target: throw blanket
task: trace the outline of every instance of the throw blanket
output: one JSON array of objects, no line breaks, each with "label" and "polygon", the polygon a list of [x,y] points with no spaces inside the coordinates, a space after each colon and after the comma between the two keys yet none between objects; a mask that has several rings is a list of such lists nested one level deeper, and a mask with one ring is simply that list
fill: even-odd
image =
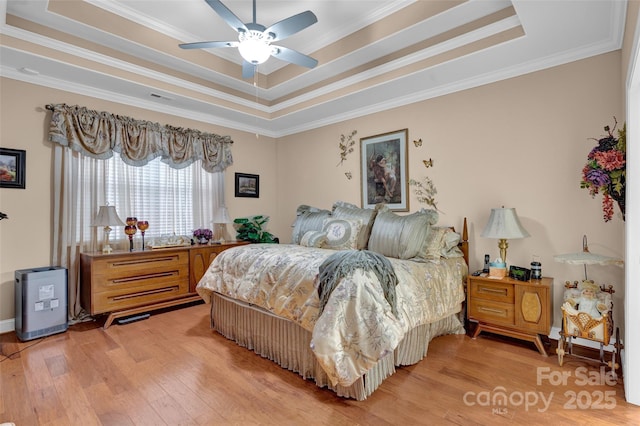
[{"label": "throw blanket", "polygon": [[361,269],[374,272],[380,282],[384,296],[391,307],[393,314],[398,317],[396,302],[396,291],[397,279],[391,262],[385,257],[375,252],[364,250],[347,250],[343,251],[338,251],[330,256],[320,265],[318,279],[319,312],[322,313],[330,295],[335,288],[340,279],[350,275],[357,269]]}]

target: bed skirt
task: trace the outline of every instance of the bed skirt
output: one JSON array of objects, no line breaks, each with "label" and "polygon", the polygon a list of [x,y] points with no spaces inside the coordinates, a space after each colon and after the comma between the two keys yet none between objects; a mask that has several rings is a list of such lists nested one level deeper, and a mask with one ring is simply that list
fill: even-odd
[{"label": "bed skirt", "polygon": [[211,328],[241,346],[249,349],[260,355],[273,361],[282,367],[297,373],[305,379],[313,379],[318,387],[327,387],[339,396],[359,400],[363,400],[373,393],[385,379],[393,374],[396,366],[415,364],[426,356],[429,342],[437,336],[448,334],[464,334],[465,331],[457,313],[431,324],[421,325],[409,331],[394,352],[383,358],[372,368],[350,386],[332,385],[326,374],[317,361],[310,347],[311,333],[293,322],[276,316],[258,307],[234,300],[214,292],[211,298]]}]

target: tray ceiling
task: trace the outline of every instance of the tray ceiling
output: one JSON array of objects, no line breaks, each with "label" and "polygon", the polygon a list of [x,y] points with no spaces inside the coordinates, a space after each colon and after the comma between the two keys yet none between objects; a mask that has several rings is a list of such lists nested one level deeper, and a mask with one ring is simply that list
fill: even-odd
[{"label": "tray ceiling", "polygon": [[[318,59],[319,65],[311,70],[272,58],[258,67],[256,78],[242,80],[241,59],[236,49],[182,50],[177,44],[207,40],[236,40],[236,33],[202,0],[28,0],[0,0],[0,12],[5,20],[0,27],[0,74],[7,77],[269,136],[278,137],[466,89],[619,49],[623,36],[626,1],[528,0],[413,1],[409,0],[309,0],[305,1],[257,0],[257,22],[267,26],[307,9],[318,16],[318,23],[278,43]],[[244,22],[252,22],[252,0],[222,0],[225,5]]]}]

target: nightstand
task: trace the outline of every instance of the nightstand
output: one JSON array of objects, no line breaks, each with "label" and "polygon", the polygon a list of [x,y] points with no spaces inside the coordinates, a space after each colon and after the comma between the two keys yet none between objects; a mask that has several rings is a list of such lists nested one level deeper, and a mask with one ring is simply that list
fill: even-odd
[{"label": "nightstand", "polygon": [[483,331],[499,334],[535,343],[536,347],[542,355],[548,356],[541,339],[541,335],[548,336],[551,326],[553,307],[552,287],[554,279],[547,277],[538,280],[524,281],[514,280],[508,277],[497,279],[482,277],[469,276],[467,284],[467,299],[468,319],[478,324],[471,338],[475,338]]}]

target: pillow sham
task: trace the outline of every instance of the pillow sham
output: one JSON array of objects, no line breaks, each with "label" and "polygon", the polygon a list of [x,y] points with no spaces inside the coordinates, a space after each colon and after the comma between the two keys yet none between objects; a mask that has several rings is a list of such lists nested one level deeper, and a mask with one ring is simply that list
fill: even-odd
[{"label": "pillow sham", "polygon": [[309,247],[313,247],[320,248],[327,243],[327,233],[320,231],[307,231],[303,236],[300,242],[301,246]]},{"label": "pillow sham", "polygon": [[390,211],[379,212],[375,219],[368,245],[368,249],[376,252],[388,257],[392,257],[402,259],[407,259],[424,257],[426,253],[427,236],[431,225],[437,222],[438,214],[436,211],[423,209],[408,215],[402,216]]},{"label": "pillow sham", "polygon": [[427,259],[438,259],[441,257],[449,258],[456,257],[462,257],[463,255],[462,251],[458,248],[458,244],[461,240],[461,236],[449,227],[437,227],[435,226],[431,228],[427,237],[427,243],[425,247],[425,254],[423,257]]},{"label": "pillow sham", "polygon": [[384,205],[382,204],[377,205],[375,209],[367,209],[361,208],[353,204],[341,201],[337,201],[333,206],[332,211],[332,217],[343,219],[361,220],[362,226],[358,234],[357,243],[357,249],[366,249],[376,215],[380,209]]},{"label": "pillow sham", "polygon": [[300,242],[305,233],[309,231],[322,231],[324,220],[331,216],[331,212],[330,211],[304,205],[300,205],[297,210],[297,216],[293,226],[292,237],[292,244],[300,244]]},{"label": "pillow sham", "polygon": [[357,249],[358,245],[358,236],[359,232],[362,227],[362,220],[328,218],[324,222],[322,232],[327,234],[327,240],[322,247],[325,248],[337,250],[342,250]]}]

